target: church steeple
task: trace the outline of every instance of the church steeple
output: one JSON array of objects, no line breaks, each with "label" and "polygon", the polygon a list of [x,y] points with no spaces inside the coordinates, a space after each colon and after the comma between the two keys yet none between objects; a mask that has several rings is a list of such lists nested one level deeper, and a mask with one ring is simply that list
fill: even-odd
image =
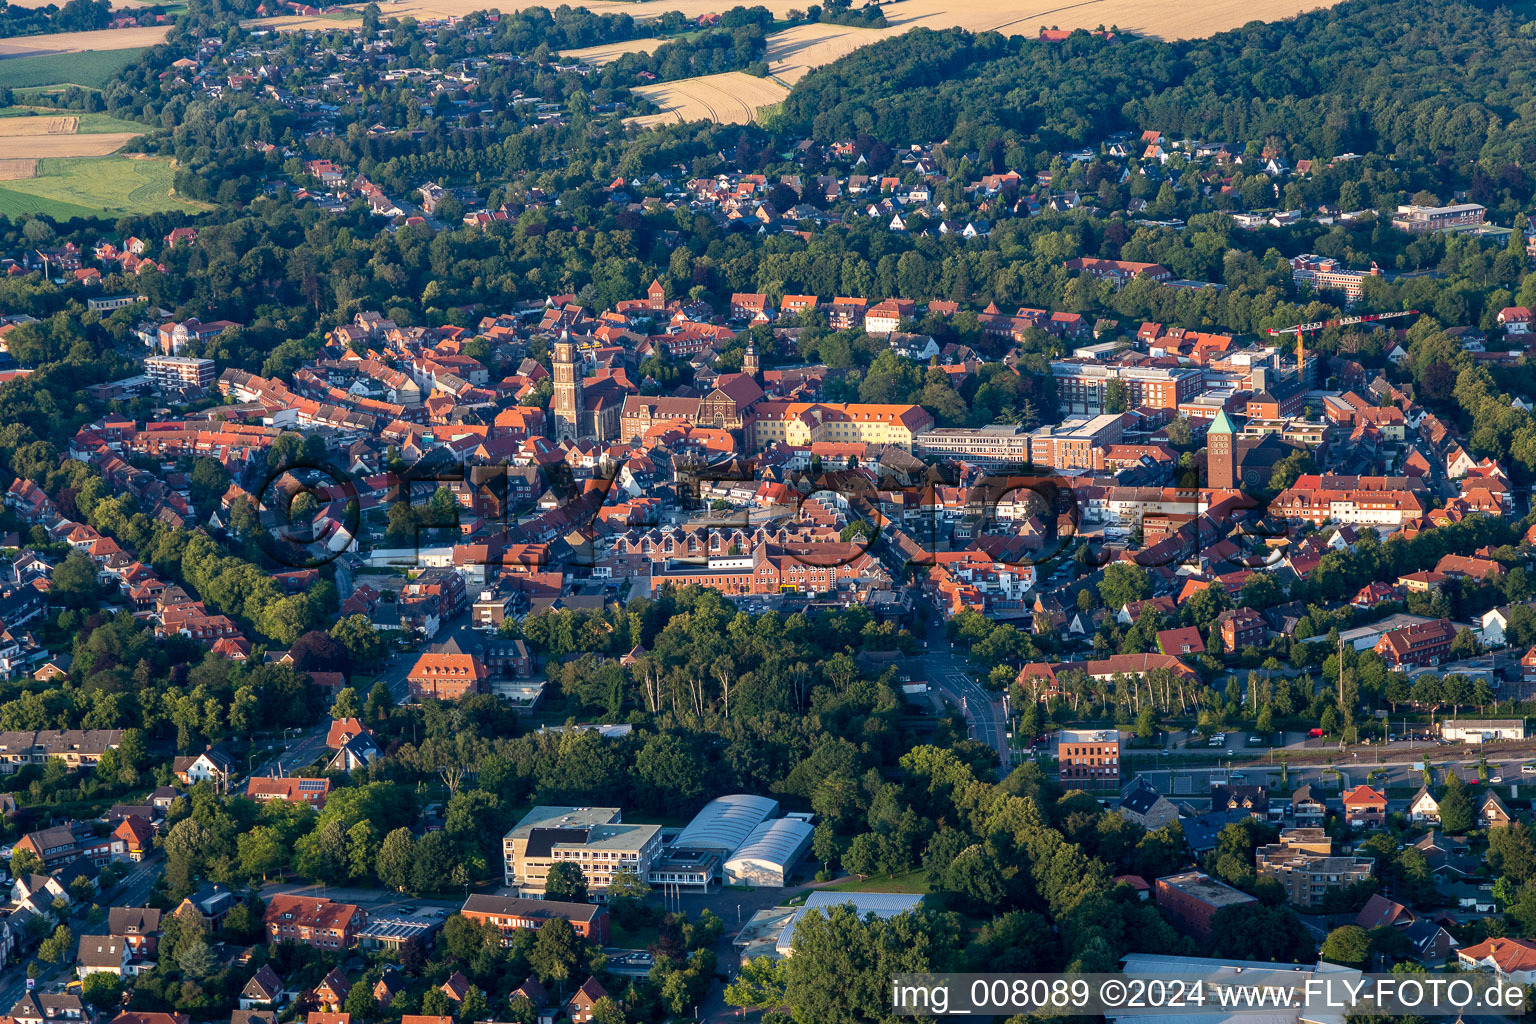
[{"label": "church steeple", "polygon": [[552,351],[553,391],[551,406],[554,422],[556,440],[580,439],[584,407],[581,380],[576,367],[576,345],[571,341],[568,330],[562,332]]},{"label": "church steeple", "polygon": [[759,364],[754,340],[749,337],[742,363],[742,372],[757,380],[759,372]]}]

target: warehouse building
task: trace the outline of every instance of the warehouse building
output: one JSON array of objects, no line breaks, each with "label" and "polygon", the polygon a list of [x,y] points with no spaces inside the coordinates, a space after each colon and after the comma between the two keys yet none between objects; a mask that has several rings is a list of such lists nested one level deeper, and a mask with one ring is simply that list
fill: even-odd
[{"label": "warehouse building", "polygon": [[792,870],[809,848],[814,830],[807,821],[787,817],[762,822],[751,833],[742,845],[724,864],[725,884],[784,887]]}]

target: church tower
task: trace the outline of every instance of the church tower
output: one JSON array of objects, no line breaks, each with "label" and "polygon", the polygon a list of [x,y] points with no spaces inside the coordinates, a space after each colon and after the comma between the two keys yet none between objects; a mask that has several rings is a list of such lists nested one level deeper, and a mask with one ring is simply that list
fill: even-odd
[{"label": "church tower", "polygon": [[576,365],[575,345],[570,339],[568,332],[562,332],[552,351],[553,389],[551,407],[554,423],[554,439],[558,441],[566,439],[579,439],[583,414],[583,398],[581,381]]},{"label": "church tower", "polygon": [[756,380],[759,373],[759,364],[754,342],[749,336],[742,364],[742,372]]},{"label": "church tower", "polygon": [[1234,426],[1224,410],[1220,410],[1212,423],[1207,435],[1207,486],[1214,489],[1236,489],[1237,477],[1235,444],[1236,438]]}]

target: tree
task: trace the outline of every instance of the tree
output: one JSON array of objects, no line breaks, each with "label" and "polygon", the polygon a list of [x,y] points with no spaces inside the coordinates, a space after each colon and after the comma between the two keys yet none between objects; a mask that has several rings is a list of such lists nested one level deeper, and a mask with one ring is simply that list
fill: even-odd
[{"label": "tree", "polygon": [[1464,783],[1456,771],[1448,771],[1443,792],[1438,802],[1441,826],[1448,834],[1460,834],[1470,829],[1474,822],[1474,809]]},{"label": "tree", "polygon": [[51,581],[49,595],[50,600],[66,607],[78,609],[93,606],[97,600],[101,590],[96,566],[89,557],[73,549],[66,558],[54,570]]},{"label": "tree", "polygon": [[583,960],[585,952],[584,942],[576,933],[569,921],[564,918],[556,917],[549,920],[537,930],[533,946],[528,955],[529,963],[543,983],[563,987]]},{"label": "tree", "polygon": [[582,903],[587,902],[589,896],[587,879],[580,865],[570,861],[561,861],[552,865],[547,872],[545,887],[545,899]]},{"label": "tree", "polygon": [[461,1002],[456,1015],[460,1021],[473,1022],[489,1019],[490,1013],[489,1002],[484,991],[476,986],[471,986],[466,992]]},{"label": "tree", "polygon": [[1524,822],[1514,822],[1507,827],[1490,829],[1488,835],[1488,863],[1498,873],[1508,878],[1517,885],[1522,884],[1536,874],[1536,844],[1533,840],[1530,828]]},{"label": "tree", "polygon": [[784,972],[785,1000],[796,1020],[812,1024],[861,1024],[872,1019],[868,1007],[885,1006],[892,974],[911,972],[946,971],[955,963],[960,948],[958,919],[922,910],[904,913],[887,920],[872,918],[861,920],[851,907],[841,906],[808,913],[797,923],[793,937],[795,955],[787,959]]},{"label": "tree", "polygon": [[[350,987],[342,1009],[356,1022],[364,1022],[372,1020],[378,1015],[379,1007],[372,993],[372,986],[360,981]],[[480,1018],[465,1018],[472,1021]]]},{"label": "tree", "polygon": [[276,829],[268,826],[256,826],[249,831],[241,834],[237,839],[238,858],[242,872],[251,877],[260,877],[264,882],[269,875],[281,870],[287,859],[286,845],[283,838]]},{"label": "tree", "polygon": [[18,846],[14,851],[10,861],[10,871],[13,877],[21,878],[27,875],[40,872],[43,866],[40,858],[30,849]]},{"label": "tree", "polygon": [[506,1020],[509,1024],[537,1024],[538,1018],[538,1008],[525,996],[520,994],[510,999],[509,1010]]},{"label": "tree", "polygon": [[[611,998],[606,996],[600,998],[594,1003],[590,1020],[595,1024],[627,1024],[627,1019],[620,1005]],[[479,1018],[465,1017],[464,1020],[475,1020]]]},{"label": "tree", "polygon": [[89,975],[83,980],[81,995],[84,1000],[94,1006],[100,1013],[110,1010],[121,1005],[123,989],[121,979],[116,975],[105,972],[96,972]]},{"label": "tree", "polygon": [[1150,580],[1145,568],[1126,562],[1115,562],[1106,568],[1097,588],[1106,608],[1117,610],[1126,604],[1145,599],[1151,592]]},{"label": "tree", "polygon": [[410,886],[412,866],[415,860],[414,839],[409,828],[400,827],[385,836],[379,851],[376,870],[381,883],[398,892],[403,892]]},{"label": "tree", "polygon": [[784,1004],[787,960],[761,956],[744,961],[736,978],[724,991],[724,999],[727,1005],[743,1008],[765,1008],[770,1009]]},{"label": "tree", "polygon": [[38,946],[37,957],[42,962],[53,964],[63,964],[74,947],[74,935],[67,925],[59,924],[49,936]]},{"label": "tree", "polygon": [[1350,924],[1336,928],[1327,935],[1320,952],[1321,959],[1342,965],[1364,967],[1371,954],[1371,942],[1369,934],[1362,928],[1357,925]]},{"label": "tree", "polygon": [[199,980],[211,974],[216,966],[216,961],[212,951],[206,941],[199,938],[181,946],[176,953],[176,963],[183,973],[195,980]]}]

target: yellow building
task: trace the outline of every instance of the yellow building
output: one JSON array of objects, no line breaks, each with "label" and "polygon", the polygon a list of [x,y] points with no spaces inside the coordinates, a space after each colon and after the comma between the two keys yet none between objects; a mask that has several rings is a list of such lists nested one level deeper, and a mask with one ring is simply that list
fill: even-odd
[{"label": "yellow building", "polygon": [[751,408],[745,424],[749,446],[754,450],[763,450],[776,441],[802,447],[821,442],[880,444],[896,445],[910,451],[916,436],[932,428],[932,416],[919,405],[882,405],[785,402],[760,402]]}]

